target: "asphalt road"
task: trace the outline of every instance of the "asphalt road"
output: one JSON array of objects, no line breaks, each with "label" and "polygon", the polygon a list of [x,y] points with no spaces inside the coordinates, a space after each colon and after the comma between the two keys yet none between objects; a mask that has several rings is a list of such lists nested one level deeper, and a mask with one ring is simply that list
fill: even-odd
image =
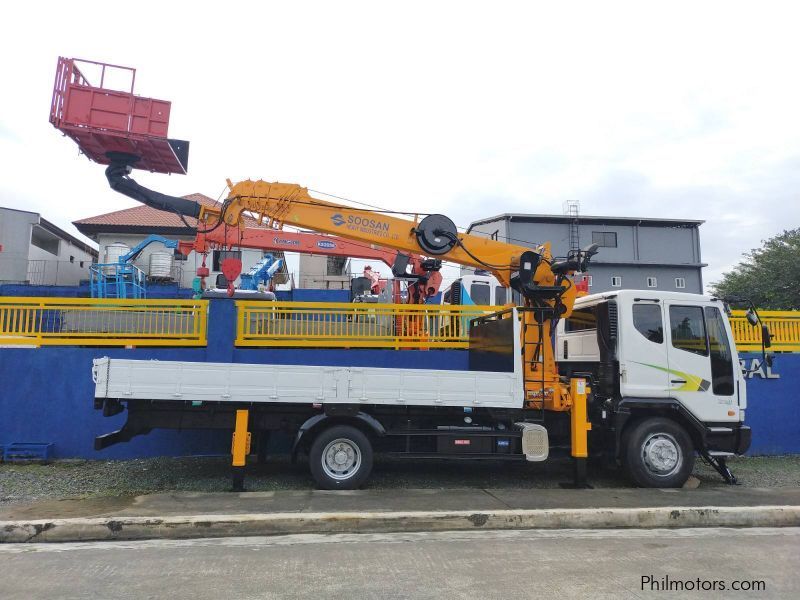
[{"label": "asphalt road", "polygon": [[[232,538],[209,540],[0,545],[0,597],[5,600],[51,598],[257,598],[340,598],[344,599],[389,598],[595,598],[800,598],[800,528],[780,529],[729,529],[562,531],[493,531],[325,536],[303,535],[262,538]],[[684,586],[684,594],[655,591],[650,582],[665,585],[665,577]],[[753,589],[736,592],[730,589],[736,583]],[[688,591],[690,585],[701,589]]]}]

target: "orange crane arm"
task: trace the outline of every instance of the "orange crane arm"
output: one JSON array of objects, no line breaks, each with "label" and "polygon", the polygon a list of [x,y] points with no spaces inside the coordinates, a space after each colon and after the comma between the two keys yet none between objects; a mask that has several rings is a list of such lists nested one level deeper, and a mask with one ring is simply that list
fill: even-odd
[{"label": "orange crane arm", "polygon": [[[427,298],[434,296],[439,290],[442,280],[440,272],[441,261],[428,259],[417,254],[407,254],[375,244],[360,243],[336,236],[309,232],[296,232],[264,228],[248,227],[244,229],[223,225],[206,232],[198,232],[194,241],[188,242],[179,242],[179,251],[186,256],[192,251],[207,253],[213,246],[247,248],[269,251],[282,251],[333,256],[345,256],[354,258],[379,260],[391,268],[395,278],[409,279],[409,296],[413,303],[423,302]],[[404,256],[408,259],[397,260]]]},{"label": "orange crane arm", "polygon": [[256,249],[267,251],[282,251],[322,255],[345,256],[354,258],[379,260],[392,268],[399,252],[371,244],[358,243],[334,236],[307,232],[295,232],[263,228],[250,227],[242,229],[226,226],[222,226],[206,233],[199,232],[193,242],[179,242],[181,252],[187,254],[191,251],[205,253],[213,247],[234,247]]}]

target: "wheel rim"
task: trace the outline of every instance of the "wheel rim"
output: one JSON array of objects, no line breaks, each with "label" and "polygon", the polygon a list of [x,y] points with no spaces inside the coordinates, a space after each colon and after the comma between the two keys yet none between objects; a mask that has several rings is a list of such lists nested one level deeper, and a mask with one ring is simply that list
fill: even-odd
[{"label": "wheel rim", "polygon": [[652,434],[647,438],[642,446],[642,459],[644,464],[649,471],[655,475],[665,477],[679,471],[682,466],[683,461],[683,457],[680,445],[672,435],[663,432]]},{"label": "wheel rim", "polygon": [[358,471],[360,467],[362,458],[359,447],[351,440],[343,438],[338,438],[328,443],[322,453],[321,459],[322,467],[327,476],[331,478],[339,481],[348,479],[354,476]]}]

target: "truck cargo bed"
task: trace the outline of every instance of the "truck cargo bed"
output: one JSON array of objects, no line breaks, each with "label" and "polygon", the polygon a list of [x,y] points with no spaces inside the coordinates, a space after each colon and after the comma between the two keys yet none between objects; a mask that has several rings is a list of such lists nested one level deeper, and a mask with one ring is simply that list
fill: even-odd
[{"label": "truck cargo bed", "polygon": [[327,403],[375,405],[466,406],[521,408],[523,403],[522,376],[516,372],[463,371],[418,369],[217,363],[112,359],[105,357],[93,361],[93,379],[96,385],[94,397],[127,400],[165,400],[205,402],[268,403]]}]

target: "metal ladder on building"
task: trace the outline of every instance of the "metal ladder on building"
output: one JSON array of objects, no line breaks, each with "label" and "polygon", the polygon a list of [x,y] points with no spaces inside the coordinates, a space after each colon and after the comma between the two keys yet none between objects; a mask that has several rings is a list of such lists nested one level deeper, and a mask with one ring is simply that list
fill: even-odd
[{"label": "metal ladder on building", "polygon": [[563,203],[563,209],[564,213],[569,219],[569,251],[576,251],[580,249],[579,228],[579,223],[580,205],[578,200],[568,200]]}]

